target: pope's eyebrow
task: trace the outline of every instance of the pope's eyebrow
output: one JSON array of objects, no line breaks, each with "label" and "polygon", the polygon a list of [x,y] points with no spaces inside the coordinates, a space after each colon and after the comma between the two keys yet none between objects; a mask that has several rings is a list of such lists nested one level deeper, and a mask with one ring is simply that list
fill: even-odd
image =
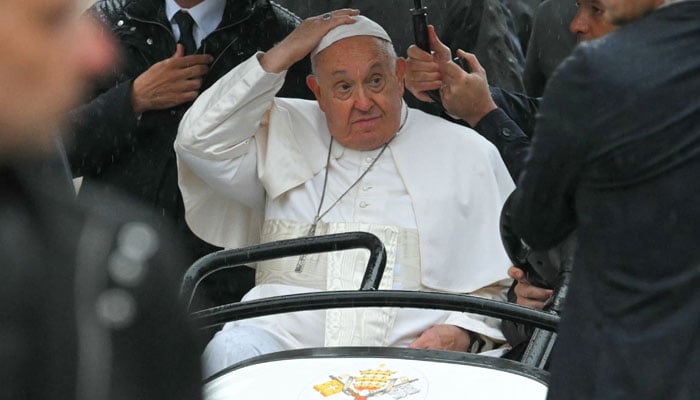
[{"label": "pope's eyebrow", "polygon": [[[342,70],[338,70],[331,72],[331,75],[334,76],[344,75],[347,74],[347,70],[343,69]],[[374,63],[369,69],[369,71],[371,71],[381,67],[383,63],[379,62]]]}]

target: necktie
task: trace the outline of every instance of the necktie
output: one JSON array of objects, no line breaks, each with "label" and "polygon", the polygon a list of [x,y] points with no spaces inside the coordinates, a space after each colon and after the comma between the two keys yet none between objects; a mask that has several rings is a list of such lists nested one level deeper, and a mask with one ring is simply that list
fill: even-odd
[{"label": "necktie", "polygon": [[178,25],[180,30],[180,36],[179,43],[183,44],[186,55],[194,54],[197,49],[194,39],[193,34],[194,21],[191,16],[186,12],[180,9],[174,16],[175,21]]}]

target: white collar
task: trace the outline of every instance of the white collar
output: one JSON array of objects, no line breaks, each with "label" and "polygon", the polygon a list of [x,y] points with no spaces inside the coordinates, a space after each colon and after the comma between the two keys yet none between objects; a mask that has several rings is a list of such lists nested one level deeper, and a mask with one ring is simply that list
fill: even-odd
[{"label": "white collar", "polygon": [[[205,0],[192,8],[186,9],[195,22],[195,26],[194,35],[198,45],[202,42],[201,41],[215,30],[221,22],[226,4],[226,0]],[[177,4],[175,0],[165,0],[165,10],[167,19],[173,24],[175,24],[173,18],[176,13],[183,8]]]}]

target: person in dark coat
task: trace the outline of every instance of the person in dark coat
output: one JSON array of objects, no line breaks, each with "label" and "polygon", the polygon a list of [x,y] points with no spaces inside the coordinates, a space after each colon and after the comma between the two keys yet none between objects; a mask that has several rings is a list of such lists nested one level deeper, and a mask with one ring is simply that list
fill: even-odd
[{"label": "person in dark coat", "polygon": [[[466,124],[473,128],[497,147],[511,175],[516,183],[524,167],[525,161],[535,127],[536,115],[542,99],[524,94],[506,90],[493,84],[475,55],[463,51],[458,53],[470,67],[473,73],[466,73],[454,63],[450,61],[453,53],[438,37],[434,29],[429,29],[431,44],[435,55],[428,54],[415,46],[409,47],[408,54],[406,80],[406,88],[423,101],[432,101],[423,91],[434,89],[442,89],[444,104],[453,120]],[[579,0],[573,18],[568,22],[569,32],[580,42],[597,39],[614,30],[616,27],[603,18],[604,8],[600,0]]]},{"label": "person in dark coat", "polygon": [[542,96],[546,82],[560,63],[570,54],[576,44],[576,36],[569,31],[569,23],[577,12],[576,0],[545,0],[540,5],[536,14],[527,50],[523,75],[523,81],[526,93],[530,96],[537,97]]},{"label": "person in dark coat", "polygon": [[[269,48],[289,34],[300,21],[297,17],[274,3],[264,0],[99,0],[88,12],[99,17],[117,37],[121,59],[112,76],[103,80],[97,88],[95,98],[72,112],[73,140],[67,148],[74,175],[84,177],[79,197],[88,197],[109,187],[124,191],[152,207],[186,236],[193,257],[197,258],[216,250],[203,242],[190,232],[184,220],[184,209],[178,187],[173,143],[180,119],[196,96],[232,68],[259,50]],[[192,10],[196,25],[193,31],[195,54],[185,54],[184,45],[177,46],[180,30],[174,18],[169,20],[165,10],[179,6]],[[283,92],[286,96],[311,98],[311,94],[305,86],[305,76],[310,70],[308,64],[301,63],[291,72]],[[213,31],[206,35],[207,23]],[[204,6],[206,10],[197,12]]]},{"label": "person in dark coat", "polygon": [[[493,86],[489,87],[485,72],[474,55],[460,52],[475,73],[466,74],[454,64],[444,66],[446,79],[435,79],[443,77],[438,65],[432,62],[433,57],[415,47],[410,49],[406,80],[407,87],[426,100],[430,100],[420,93],[436,84],[442,88],[443,103],[453,116],[468,124],[497,147],[513,179],[517,182],[524,169],[535,126],[535,117],[542,99],[511,92]],[[581,0],[569,28],[579,41],[594,40],[612,31],[616,28],[603,18],[604,9],[598,0]],[[514,283],[508,294],[508,300],[525,306],[541,309],[552,294],[551,287],[539,287],[531,283],[522,269],[512,266],[508,272]],[[508,356],[514,358],[519,358],[532,333],[532,329],[509,321],[504,321],[502,327],[505,336],[514,349]],[[451,60],[451,54],[430,30],[436,59]],[[430,74],[423,75],[427,71],[434,71]]]},{"label": "person in dark coat", "polygon": [[578,250],[551,367],[550,399],[692,399],[700,392],[700,290],[700,248],[696,243],[700,233],[700,193],[696,187],[700,172],[700,104],[695,95],[700,92],[700,55],[697,50],[700,33],[700,1],[628,0],[602,0],[608,21],[625,26],[597,41],[581,44],[553,77],[546,90],[526,168],[515,191],[511,210],[514,231],[533,249],[546,249],[561,241],[575,228],[578,236]]},{"label": "person in dark coat", "polygon": [[[185,221],[183,204],[177,181],[177,171],[173,144],[180,119],[198,94],[235,66],[259,50],[268,49],[282,39],[298,25],[300,19],[275,3],[264,0],[99,0],[87,11],[102,20],[118,39],[121,59],[111,76],[102,80],[95,90],[95,98],[72,112],[73,139],[67,149],[74,176],[84,176],[79,196],[87,199],[117,189],[125,192],[152,208],[163,217],[163,222],[173,224],[183,237],[190,256],[188,263],[219,249],[204,242],[191,232]],[[237,301],[253,284],[253,270],[238,268],[218,273],[203,282],[204,301],[202,307],[224,302]],[[291,70],[282,92],[285,96],[311,98],[312,94],[305,86],[305,77],[311,70],[308,62],[301,62]],[[180,8],[188,10],[194,21],[189,51],[175,16],[169,16]]]},{"label": "person in dark coat", "polygon": [[78,202],[57,153],[56,134],[67,111],[77,103],[87,81],[106,69],[113,58],[114,45],[93,22],[80,19],[74,0],[3,0],[0,5],[0,88],[0,229],[0,398],[18,400],[77,400],[168,399],[195,400],[201,398],[201,376],[196,337],[182,307],[178,307],[176,273],[184,259],[175,236],[157,227],[152,215],[120,197],[101,197],[98,202]]},{"label": "person in dark coat", "polygon": [[534,21],[540,4],[542,0],[502,0],[502,2],[510,14],[511,21],[513,25],[513,31],[518,39],[523,55],[527,55],[527,49],[532,30],[534,25]]}]

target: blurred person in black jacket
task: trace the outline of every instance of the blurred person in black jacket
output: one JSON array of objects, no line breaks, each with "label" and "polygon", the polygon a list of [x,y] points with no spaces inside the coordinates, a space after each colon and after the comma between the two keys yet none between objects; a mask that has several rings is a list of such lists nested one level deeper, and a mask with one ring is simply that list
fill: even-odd
[{"label": "blurred person in black jacket", "polygon": [[85,92],[87,82],[105,70],[113,60],[114,43],[91,20],[80,19],[76,0],[5,0],[0,3],[0,87],[0,225],[0,389],[0,399],[100,400],[105,399],[197,399],[201,397],[199,356],[196,340],[183,309],[176,305],[178,280],[172,270],[180,268],[183,258],[172,235],[157,228],[151,216],[123,198],[103,197],[94,202],[77,202],[60,159],[46,159],[56,153],[56,137],[66,113]]}]

